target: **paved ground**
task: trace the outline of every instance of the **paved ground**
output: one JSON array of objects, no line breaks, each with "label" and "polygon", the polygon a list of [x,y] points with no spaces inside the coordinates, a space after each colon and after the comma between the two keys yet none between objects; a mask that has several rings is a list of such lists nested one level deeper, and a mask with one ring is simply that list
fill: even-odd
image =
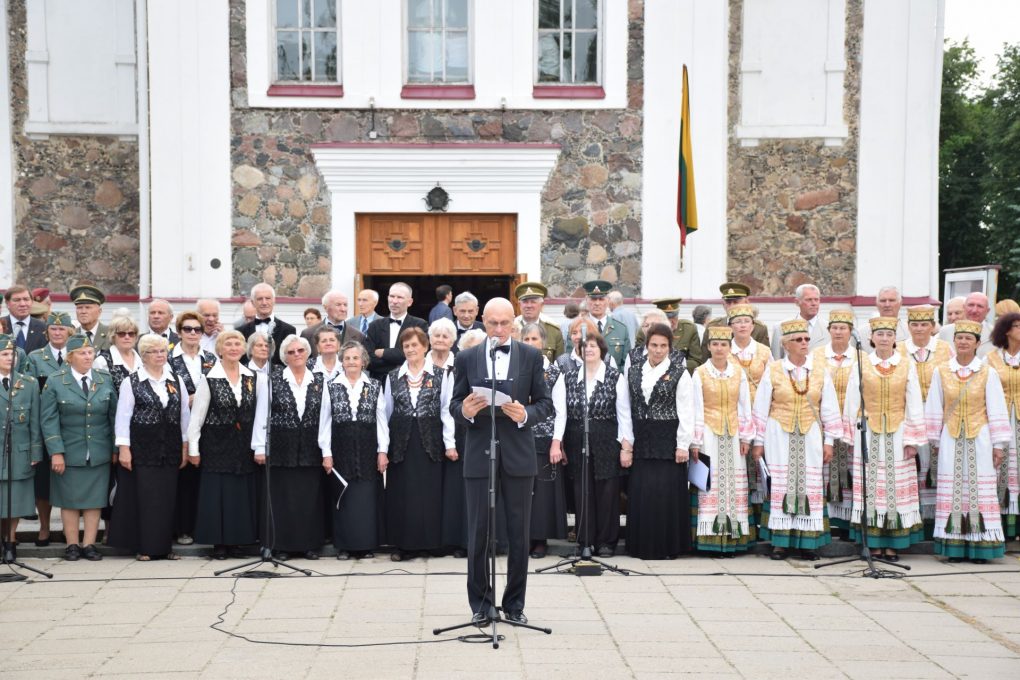
[{"label": "paved ground", "polygon": [[[530,576],[527,613],[533,622],[554,628],[553,635],[500,628],[507,636],[500,649],[455,640],[456,632],[436,638],[431,629],[467,619],[462,559],[436,558],[393,564],[384,556],[362,562],[296,562],[331,576],[254,579],[213,576],[213,571],[231,564],[198,558],[145,563],[109,557],[97,563],[27,558],[28,563],[52,571],[54,579],[0,585],[0,674],[7,680],[108,676],[194,678],[538,678],[656,678],[694,676],[701,678],[888,678],[1016,678],[1020,672],[1020,561],[1016,552],[988,566],[948,565],[926,555],[906,556],[912,575],[906,579],[863,580],[842,565],[817,572],[804,562],[773,562],[760,555],[728,560],[692,558],[657,563],[617,557],[613,562],[649,575],[585,577],[554,573]],[[260,643],[234,638],[210,628],[233,596],[222,628]],[[355,648],[341,646],[401,641],[412,644]]]}]

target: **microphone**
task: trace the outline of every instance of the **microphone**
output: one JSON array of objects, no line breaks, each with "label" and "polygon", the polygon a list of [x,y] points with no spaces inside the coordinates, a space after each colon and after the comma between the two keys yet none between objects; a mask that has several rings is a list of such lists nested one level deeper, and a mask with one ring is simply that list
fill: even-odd
[{"label": "microphone", "polygon": [[491,356],[494,356],[496,349],[501,343],[500,338],[493,336],[488,339],[489,352]]},{"label": "microphone", "polygon": [[851,335],[856,344],[859,349],[862,345],[862,341],[857,329],[853,326],[851,329]]}]

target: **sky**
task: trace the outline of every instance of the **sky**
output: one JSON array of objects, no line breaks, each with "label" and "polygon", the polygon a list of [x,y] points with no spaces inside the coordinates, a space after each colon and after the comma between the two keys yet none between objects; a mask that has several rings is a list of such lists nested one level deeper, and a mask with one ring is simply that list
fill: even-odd
[{"label": "sky", "polygon": [[1001,51],[1003,43],[1020,43],[1020,0],[945,0],[945,37],[955,42],[962,42],[964,38],[968,38],[980,61],[983,81],[988,84],[996,71],[996,57]]}]

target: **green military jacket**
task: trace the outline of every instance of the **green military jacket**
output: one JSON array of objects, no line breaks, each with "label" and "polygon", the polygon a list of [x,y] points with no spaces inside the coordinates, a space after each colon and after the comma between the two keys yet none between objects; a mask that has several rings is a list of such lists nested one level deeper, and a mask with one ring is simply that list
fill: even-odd
[{"label": "green military jacket", "polygon": [[[762,322],[756,319],[754,325],[751,335],[752,339],[770,348],[768,329]],[[705,327],[715,327],[728,325],[728,317],[721,317],[711,320]],[[708,349],[708,333],[706,332],[702,341],[702,346],[703,354],[706,358],[710,356]]]},{"label": "green military jacket", "polygon": [[[633,346],[629,337],[629,332],[625,324],[607,315],[603,320],[604,327],[602,335],[608,346],[609,354],[615,361],[617,367],[622,369],[628,353]],[[590,319],[594,324],[598,325],[598,321],[592,317]]]},{"label": "green military jacket", "polygon": [[[40,427],[40,396],[38,383],[32,376],[14,374],[10,392],[0,383],[0,446],[5,439],[8,410],[12,410],[11,417],[12,480],[31,479],[35,474],[31,463],[39,463],[43,458],[42,439]],[[7,465],[0,465],[0,480],[7,480]]]},{"label": "green military jacket", "polygon": [[40,398],[42,422],[42,432],[47,451],[52,455],[64,454],[66,466],[102,465],[109,462],[114,451],[115,423],[118,395],[113,386],[113,380],[109,373],[96,369],[92,370],[92,383],[87,396],[83,391],[80,383],[76,382],[68,366],[49,376]]},{"label": "green military jacket", "polygon": [[[545,331],[546,337],[543,353],[550,361],[554,361],[565,352],[565,342],[561,331],[558,325],[547,320],[544,315],[540,315],[539,320]],[[516,316],[515,321],[518,328],[522,329],[528,323],[524,321],[523,316]]]},{"label": "green military jacket", "polygon": [[40,389],[44,388],[46,380],[50,375],[63,369],[66,365],[66,359],[64,365],[58,365],[55,357],[51,351],[50,344],[47,345],[30,353],[27,358],[25,373],[34,377],[39,381]]},{"label": "green military jacket", "polygon": [[694,370],[705,361],[708,355],[702,348],[696,326],[692,321],[681,319],[673,331],[673,349],[686,354],[686,367],[692,375]]}]

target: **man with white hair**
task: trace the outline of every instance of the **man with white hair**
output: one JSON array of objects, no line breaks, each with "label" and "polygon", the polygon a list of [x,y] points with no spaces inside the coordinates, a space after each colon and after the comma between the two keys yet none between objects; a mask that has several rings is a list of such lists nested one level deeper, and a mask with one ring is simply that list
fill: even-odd
[{"label": "man with white hair", "polygon": [[477,297],[466,291],[457,295],[454,301],[454,307],[456,338],[452,351],[455,355],[459,350],[459,343],[464,334],[474,329],[484,329],[483,324],[477,320],[479,305]]},{"label": "man with white hair", "polygon": [[897,287],[892,285],[882,287],[876,296],[876,306],[877,310],[873,317],[878,317],[897,318],[896,342],[905,342],[910,336],[909,329],[905,320],[900,317],[900,312],[902,305],[902,297]]},{"label": "man with white hair", "polygon": [[172,307],[168,301],[164,299],[153,299],[148,306],[147,314],[149,329],[148,333],[158,335],[168,340],[168,348],[171,352],[175,346],[180,342],[180,338],[171,326],[174,318]]},{"label": "man with white hair", "polygon": [[368,326],[380,316],[375,311],[379,301],[379,295],[375,290],[369,289],[363,289],[358,294],[356,298],[356,302],[358,314],[348,321],[364,335],[367,335]]},{"label": "man with white hair", "polygon": [[946,315],[946,324],[952,324],[961,319],[965,319],[965,308],[966,298],[963,296],[952,297],[947,303],[945,311]]},{"label": "man with white hair", "polygon": [[[256,309],[256,317],[254,321],[239,326],[236,330],[242,333],[246,341],[254,332],[259,332],[273,340],[275,347],[279,348],[283,340],[288,336],[297,333],[296,328],[290,324],[276,317],[274,313],[275,303],[275,289],[267,283],[259,283],[251,288],[250,298]],[[279,358],[279,353],[274,351],[271,358],[274,365],[283,366],[284,362]]]},{"label": "man with white hair", "polygon": [[[995,348],[991,342],[991,333],[993,325],[988,319],[990,309],[989,298],[983,292],[972,292],[966,296],[964,307],[965,319],[982,324],[982,333],[976,355],[983,358]],[[943,327],[938,336],[939,338],[948,342],[952,345],[956,326],[955,322]]]},{"label": "man with white hair", "polygon": [[622,322],[628,328],[629,338],[636,338],[638,330],[638,321],[634,312],[628,309],[623,306],[623,294],[618,290],[614,289],[609,292],[606,297],[609,309],[609,314],[614,318]]},{"label": "man with white hair", "polygon": [[[798,317],[808,322],[808,332],[810,337],[809,350],[826,345],[829,341],[829,334],[826,326],[819,317],[821,298],[820,289],[814,284],[806,283],[798,286],[795,290],[795,302],[799,309]],[[771,347],[774,358],[781,359],[786,356],[782,344],[783,335],[780,323],[774,324],[771,335],[772,340]]]},{"label": "man with white hair", "polygon": [[379,318],[369,325],[366,335],[366,347],[371,357],[370,370],[371,376],[377,380],[384,381],[389,372],[400,367],[405,359],[403,349],[399,341],[400,334],[408,328],[417,327],[427,334],[429,326],[424,319],[411,315],[407,312],[413,302],[413,292],[410,286],[402,281],[391,285],[388,294],[389,316]]},{"label": "man with white hair", "polygon": [[338,290],[331,290],[323,295],[321,302],[325,315],[324,321],[301,332],[301,337],[308,341],[310,348],[310,356],[313,360],[317,355],[316,340],[316,334],[322,327],[327,326],[334,328],[339,336],[340,346],[349,341],[354,341],[364,344],[365,336],[350,323],[346,321],[348,312],[348,297],[342,292]]}]

